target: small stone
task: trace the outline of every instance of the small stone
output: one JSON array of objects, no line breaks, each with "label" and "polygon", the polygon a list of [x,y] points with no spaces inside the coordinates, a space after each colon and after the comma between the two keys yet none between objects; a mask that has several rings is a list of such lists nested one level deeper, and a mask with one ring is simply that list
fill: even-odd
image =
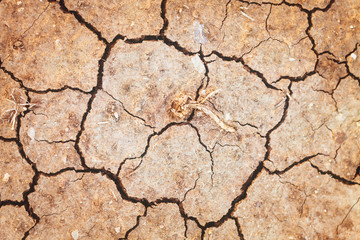
[{"label": "small stone", "polygon": [[206,44],[207,40],[204,34],[204,25],[199,23],[200,22],[195,21],[193,25],[194,27],[194,41],[201,44]]},{"label": "small stone", "polygon": [[79,234],[78,230],[76,230],[72,232],[71,235],[72,236],[74,240],[77,240],[79,238]]},{"label": "small stone", "polygon": [[197,55],[193,57],[192,56],[191,60],[194,66],[194,67],[199,74],[200,72],[200,74],[205,72],[205,68],[203,63],[198,55]]},{"label": "small stone", "polygon": [[6,173],[5,173],[3,178],[3,182],[7,183],[10,177],[10,174]]},{"label": "small stone", "polygon": [[27,135],[31,138],[32,142],[35,138],[35,129],[32,127],[30,127],[27,132]]}]

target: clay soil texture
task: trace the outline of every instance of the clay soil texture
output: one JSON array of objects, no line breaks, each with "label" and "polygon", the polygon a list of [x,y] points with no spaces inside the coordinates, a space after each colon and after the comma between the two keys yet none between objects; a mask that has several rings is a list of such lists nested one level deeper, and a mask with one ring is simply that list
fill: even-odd
[{"label": "clay soil texture", "polygon": [[0,0],[0,239],[130,239],[227,239],[254,240],[323,239],[360,240],[360,0],[266,0],[134,0],[113,1],[79,0]]}]

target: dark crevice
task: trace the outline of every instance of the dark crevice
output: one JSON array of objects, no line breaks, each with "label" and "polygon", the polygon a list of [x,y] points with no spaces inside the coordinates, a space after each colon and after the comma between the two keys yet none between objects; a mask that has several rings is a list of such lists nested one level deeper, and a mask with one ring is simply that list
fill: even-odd
[{"label": "dark crevice", "polygon": [[202,142],[201,137],[201,136],[198,130],[195,126],[190,123],[188,123],[189,126],[194,129],[198,137],[198,140],[201,145],[205,148],[206,152],[208,152],[209,156],[210,156],[211,164],[211,177],[212,185],[213,185],[214,169],[214,165],[215,163],[213,158],[212,153],[206,145],[206,144]]},{"label": "dark crevice", "polygon": [[80,173],[85,173],[100,174],[107,177],[109,179],[114,183],[123,200],[128,201],[132,203],[141,203],[146,208],[153,205],[155,204],[149,202],[148,200],[144,198],[140,198],[129,196],[127,192],[120,179],[114,174],[108,170],[104,169],[105,168],[97,169],[93,168],[89,168],[87,169],[83,169],[75,170],[75,172]]},{"label": "dark crevice", "polygon": [[333,100],[336,111],[337,113],[338,111],[338,105],[336,100],[334,96],[334,93],[337,87],[341,80],[339,80],[337,86],[336,85],[335,89],[331,90],[330,92],[325,90],[319,89],[314,89],[312,88],[313,91],[318,92],[324,93],[328,95],[330,95],[330,96],[332,99]]},{"label": "dark crevice", "polygon": [[[249,127],[253,128],[257,130],[259,130],[259,129],[256,125],[249,123],[242,123],[239,121],[234,121],[237,123],[241,126],[244,127],[248,126]],[[264,136],[262,136],[258,133],[262,138]]]},{"label": "dark crevice", "polygon": [[[325,92],[331,95],[333,95],[335,91],[338,87],[341,81],[349,76],[350,76],[350,72],[348,70],[347,73],[344,75],[339,77],[336,85],[331,91],[319,90]],[[345,62],[341,62],[333,58],[327,57],[327,59],[339,65],[345,64],[344,65],[346,69],[347,67],[347,63]],[[317,74],[323,78],[327,80],[329,80],[319,72],[319,70],[316,70]],[[327,52],[326,54],[328,54]],[[315,68],[317,69],[317,67]]]},{"label": "dark crevice", "polygon": [[102,36],[101,32],[96,29],[93,25],[85,21],[85,19],[81,16],[79,12],[71,10],[68,9],[65,5],[65,4],[64,0],[61,0],[57,3],[59,3],[60,7],[61,10],[65,13],[73,15],[77,20],[79,23],[83,25],[96,35],[98,39],[107,45],[110,43],[103,37]]},{"label": "dark crevice", "polygon": [[[212,101],[208,100],[207,101],[212,107],[215,111],[221,113],[223,115],[224,115],[224,111],[223,111],[216,106]],[[233,122],[237,122],[239,121],[235,121]]]},{"label": "dark crevice", "polygon": [[35,224],[25,232],[22,238],[22,240],[25,240],[28,236],[30,232],[34,227],[35,229],[35,227],[38,223],[39,222],[35,222]]},{"label": "dark crevice", "polygon": [[239,221],[238,218],[233,217],[232,219],[235,221],[235,224],[237,228],[238,235],[240,239],[241,240],[245,240],[244,236],[242,232],[241,226]]},{"label": "dark crevice", "polygon": [[177,41],[174,41],[166,37],[162,38],[163,42],[169,46],[172,46],[173,47],[184,54],[184,55],[189,56],[195,55],[196,53],[189,51],[185,48],[180,45]]},{"label": "dark crevice", "polygon": [[319,56],[327,54],[331,56],[332,58],[327,57],[327,59],[334,61],[336,61],[338,64],[339,62],[340,61],[336,60],[336,56],[331,52],[327,50],[328,51],[324,51],[320,53],[319,52]]},{"label": "dark crevice", "polygon": [[[123,165],[125,165],[126,162],[129,161],[141,158],[139,157],[128,157],[130,158],[125,158],[119,165],[118,169],[116,173],[116,176],[120,176],[119,175],[122,169]],[[133,170],[134,171],[138,169],[142,163],[142,158],[141,161],[139,163]],[[149,139],[148,137],[148,141],[149,143]],[[145,146],[145,150],[147,150],[146,148]]]},{"label": "dark crevice", "polygon": [[202,230],[201,235],[201,240],[204,240],[205,236],[205,229],[200,229]]},{"label": "dark crevice", "polygon": [[347,75],[340,77],[339,80],[336,85],[332,91],[332,95],[333,95],[335,91],[336,91],[339,86],[341,82],[342,81],[348,77],[350,75]]},{"label": "dark crevice", "polygon": [[8,138],[1,136],[0,137],[0,141],[9,142],[16,142],[17,139],[15,138]]},{"label": "dark crevice", "polygon": [[254,69],[253,69],[245,63],[244,59],[240,57],[232,56],[231,57],[223,55],[223,54],[217,51],[214,50],[209,54],[204,57],[210,57],[211,55],[215,55],[221,59],[225,61],[229,61],[240,62],[246,70],[250,73],[255,75],[262,80],[266,87],[271,89],[280,91],[280,89],[270,84],[264,76],[263,73],[260,72]]},{"label": "dark crevice", "polygon": [[317,12],[315,11],[320,11],[324,12],[328,11],[335,1],[336,0],[330,0],[329,4],[323,8],[315,7],[314,8],[310,10],[306,9],[299,3],[290,3],[285,0],[282,0],[284,1],[280,4],[284,4],[288,6],[292,6],[297,7],[302,11],[308,13],[312,13],[310,14]]},{"label": "dark crevice", "polygon": [[88,169],[89,168],[86,163],[85,160],[85,159],[79,145],[80,141],[80,138],[82,134],[85,129],[84,127],[87,116],[89,113],[90,112],[92,103],[95,97],[93,94],[89,101],[87,107],[87,109],[84,114],[81,123],[81,128],[76,137],[75,143],[74,147],[76,151],[80,158],[81,164],[84,169]]},{"label": "dark crevice", "polygon": [[34,20],[30,26],[21,34],[21,38],[24,38],[22,37],[26,36],[26,34],[34,25],[37,20],[38,22],[38,20],[46,11],[49,7],[50,5],[50,1],[48,4],[42,12],[38,15],[36,19],[34,19]]},{"label": "dark crevice", "polygon": [[311,50],[314,52],[318,59],[319,54],[317,50],[316,49],[316,44],[315,40],[311,34],[310,32],[313,26],[312,19],[312,12],[306,11],[305,11],[307,15],[308,26],[305,31],[306,34],[309,38],[312,44]]},{"label": "dark crevice", "polygon": [[192,221],[196,223],[197,227],[198,227],[203,230],[204,228],[195,217],[191,216],[188,216],[185,212],[184,207],[182,202],[178,201],[175,203],[178,205],[181,216],[186,220]]},{"label": "dark crevice", "polygon": [[269,13],[268,14],[265,21],[265,28],[270,37],[271,37],[270,31],[269,31],[268,27],[268,23],[272,10],[272,5],[270,5]]},{"label": "dark crevice", "polygon": [[340,150],[343,145],[341,143],[335,151],[335,154],[333,158],[336,162],[337,159],[339,150]]},{"label": "dark crevice", "polygon": [[339,232],[339,228],[341,224],[342,225],[345,221],[352,210],[355,206],[356,205],[357,205],[360,200],[360,196],[355,203],[351,206],[347,213],[344,217],[340,224],[337,225],[336,229],[336,233],[338,236]]},{"label": "dark crevice", "polygon": [[[205,69],[204,76],[202,79],[201,83],[197,89],[195,95],[195,101],[197,101],[200,97],[201,94],[200,93],[201,91],[207,88],[210,81],[209,73],[208,62],[206,62],[204,55],[202,51],[202,46],[200,46],[200,50],[198,53],[198,55],[203,64]],[[191,122],[195,115],[195,111],[194,109],[186,120],[186,122]]]},{"label": "dark crevice", "polygon": [[277,129],[285,120],[287,115],[287,112],[289,107],[290,97],[288,96],[286,96],[284,107],[283,114],[279,122],[271,129],[267,132],[265,136],[266,140],[265,146],[266,150],[266,151],[265,155],[264,160],[269,160],[269,158],[271,151],[270,143],[271,139],[270,137],[271,133]]},{"label": "dark crevice", "polygon": [[143,215],[138,215],[136,219],[136,223],[133,227],[126,231],[124,238],[119,238],[119,240],[124,240],[128,239],[130,233],[138,227],[141,219],[142,217],[146,217],[147,216],[147,212],[148,208],[146,207],[145,206],[145,210]]},{"label": "dark crevice", "polygon": [[202,50],[202,46],[200,46],[199,57],[203,63],[205,70],[204,75],[204,79],[206,79],[206,82],[204,83],[199,87],[197,93],[196,91],[196,96],[195,100],[198,100],[200,94],[199,94],[201,89],[203,89],[207,88],[210,82],[209,71],[208,63],[205,59],[205,57]]},{"label": "dark crevice", "polygon": [[40,139],[42,140],[35,139],[35,141],[40,142],[45,142],[49,144],[54,144],[63,143],[67,143],[71,142],[75,143],[75,140],[71,139],[65,140],[59,140],[51,141],[44,139]]},{"label": "dark crevice", "polygon": [[35,168],[34,170],[35,174],[33,178],[31,183],[30,184],[30,188],[24,192],[23,191],[24,206],[29,215],[30,216],[34,219],[37,224],[40,220],[40,217],[35,213],[34,213],[33,209],[30,205],[29,201],[28,196],[35,191],[35,187],[38,183],[39,177],[40,176],[38,171]]},{"label": "dark crevice", "polygon": [[314,164],[310,162],[310,165],[315,169],[322,175],[328,175],[332,178],[346,185],[360,185],[359,183],[352,181],[346,179],[328,170],[329,171],[324,171],[319,168],[319,167]]},{"label": "dark crevice", "polygon": [[356,177],[360,176],[360,167],[359,165],[356,169],[356,171],[353,178],[352,179],[353,181]]},{"label": "dark crevice", "polygon": [[192,221],[196,223],[197,227],[198,227],[204,232],[206,228],[200,224],[196,217],[190,216],[188,216],[185,212],[183,204],[179,199],[175,198],[161,198],[149,203],[153,206],[155,206],[161,204],[175,204],[178,206],[181,217],[186,221]]},{"label": "dark crevice", "polygon": [[[314,13],[314,12],[319,11],[325,12],[331,7],[335,0],[331,0],[327,6],[323,8],[314,7],[314,8],[310,10],[306,9],[299,3],[290,3],[285,0],[283,0],[283,3],[287,5],[288,6],[295,6],[297,7],[302,11]],[[314,2],[316,2],[315,0]]]},{"label": "dark crevice", "polygon": [[238,196],[232,201],[231,206],[226,214],[217,221],[211,221],[206,223],[203,228],[205,229],[214,227],[218,227],[220,226],[226,221],[230,218],[232,218],[232,215],[236,209],[238,203],[243,200],[247,197],[247,192],[250,187],[255,180],[264,168],[263,161],[261,161],[256,168],[250,175],[241,188],[242,192],[239,196]]},{"label": "dark crevice", "polygon": [[[147,143],[142,154],[141,155],[137,157],[127,158],[123,160],[120,164],[116,174],[114,175],[119,176],[121,170],[123,165],[129,160],[140,159],[142,159],[146,155],[149,148],[150,147],[151,139],[156,136],[159,136],[171,127],[175,126],[179,126],[186,125],[189,123],[183,122],[172,122],[168,124],[159,131],[158,132],[154,132],[148,136],[147,141]],[[136,167],[137,168],[140,166]]]},{"label": "dark crevice", "polygon": [[305,157],[299,161],[293,163],[288,166],[282,170],[276,170],[272,171],[265,167],[265,169],[268,173],[272,175],[272,174],[281,175],[289,171],[293,168],[300,165],[305,162],[307,162],[313,158],[317,157],[318,156],[327,156],[321,153],[318,153],[313,155]]},{"label": "dark crevice", "polygon": [[206,144],[202,142],[204,141],[201,140],[201,136],[198,129],[193,125],[190,123],[185,123],[195,130],[196,134],[197,134],[199,143],[205,148],[206,152],[208,152],[210,155],[211,157],[211,152]]},{"label": "dark crevice", "polygon": [[161,41],[165,43],[167,45],[171,47],[173,47],[177,50],[181,52],[185,55],[187,56],[191,56],[197,54],[197,52],[192,52],[183,47],[176,41],[174,41],[165,36],[159,35],[143,35],[143,36],[136,38],[129,38],[123,37],[124,42],[130,44],[139,44],[148,41]]},{"label": "dark crevice", "polygon": [[164,36],[156,35],[142,35],[141,37],[135,38],[130,38],[124,37],[124,42],[130,44],[139,44],[148,41],[160,41],[165,38]]},{"label": "dark crevice", "polygon": [[54,177],[59,175],[65,172],[71,171],[75,171],[76,169],[73,167],[69,167],[61,169],[56,172],[46,173],[48,172],[39,171],[39,174],[44,176],[47,177]]},{"label": "dark crevice", "polygon": [[[312,71],[304,73],[302,76],[295,76],[297,77],[291,76],[280,76],[279,79],[276,80],[271,83],[276,83],[282,80],[290,80],[292,82],[298,82],[303,81],[307,78],[316,74],[317,74],[317,71],[315,70],[312,70]],[[316,69],[316,67],[318,60],[317,61],[315,64],[315,65],[314,69]]]},{"label": "dark crevice", "polygon": [[[347,54],[345,55],[345,59],[346,59],[351,56],[351,54],[355,53],[358,49],[359,45],[359,43],[356,43],[354,49]],[[337,61],[335,56],[332,56],[335,58],[332,60]]]},{"label": "dark crevice", "polygon": [[80,125],[80,130],[76,136],[75,143],[74,147],[80,158],[81,162],[81,165],[85,168],[83,169],[87,169],[89,168],[86,163],[82,152],[79,145],[80,141],[80,138],[82,134],[85,129],[85,124],[87,117],[90,112],[92,108],[92,104],[95,98],[98,91],[102,89],[103,77],[104,65],[106,61],[110,54],[112,48],[114,47],[118,40],[123,39],[123,36],[119,35],[118,35],[109,43],[108,43],[103,54],[101,58],[98,62],[99,70],[98,68],[97,81],[97,85],[93,88],[91,92],[91,96],[87,104],[87,108],[84,114],[83,115]]},{"label": "dark crevice", "polygon": [[314,52],[318,60],[319,53],[316,49],[316,44],[315,40],[311,34],[310,32],[313,26],[312,19],[312,14],[318,11],[326,12],[332,6],[335,1],[336,0],[331,0],[328,5],[324,8],[323,9],[315,7],[310,11],[303,8],[301,4],[291,4],[284,1],[285,4],[289,6],[296,6],[300,8],[301,10],[302,11],[307,14],[308,27],[307,28],[305,31],[306,34],[309,38],[312,44],[312,46],[311,50]]},{"label": "dark crevice", "polygon": [[330,0],[329,4],[324,8],[320,8],[316,7],[311,10],[310,12],[313,13],[317,11],[320,11],[325,12],[329,10],[335,2],[335,0]]},{"label": "dark crevice", "polygon": [[255,5],[260,6],[264,4],[276,5],[280,5],[278,4],[276,4],[269,2],[262,1],[261,3],[249,1],[243,0],[236,0],[242,3],[244,3],[248,5]]},{"label": "dark crevice", "polygon": [[15,74],[8,70],[3,66],[2,65],[3,62],[0,59],[0,69],[5,73],[10,76],[11,79],[18,83],[19,83],[20,87],[24,89],[25,91],[40,94],[45,94],[51,92],[61,92],[67,89],[68,89],[82,93],[86,94],[90,94],[90,92],[82,90],[82,89],[76,87],[72,87],[67,85],[64,85],[63,87],[56,89],[49,88],[44,90],[38,90],[25,86],[22,80],[16,77]]},{"label": "dark crevice", "polygon": [[5,200],[0,200],[0,208],[4,206],[10,206],[19,207],[24,206],[25,202],[23,201],[6,200]]},{"label": "dark crevice", "polygon": [[[350,65],[349,67],[347,59],[352,55],[350,54],[352,54],[358,50],[359,43],[358,42],[355,46],[355,48],[345,56],[346,62],[344,62],[345,64],[346,70],[349,76],[350,76],[355,80],[358,82],[358,83],[360,87],[360,77],[355,75],[350,69]],[[343,63],[342,61],[341,63]]]},{"label": "dark crevice", "polygon": [[160,12],[161,17],[163,20],[163,26],[159,33],[162,36],[164,36],[166,30],[167,30],[169,23],[168,19],[166,17],[166,8],[167,0],[162,0],[161,5],[161,14]]},{"label": "dark crevice", "polygon": [[68,89],[71,90],[79,92],[85,94],[91,94],[91,92],[89,91],[85,91],[82,89],[76,87],[72,87],[67,85],[64,85],[63,87],[56,89],[49,88],[44,90],[38,90],[27,87],[23,87],[29,92],[30,92],[38,94],[45,94],[51,92],[61,92]]},{"label": "dark crevice", "polygon": [[186,240],[188,238],[187,233],[188,230],[187,219],[183,218],[184,220],[184,225],[185,227],[184,232],[184,236]]},{"label": "dark crevice", "polygon": [[[21,122],[22,118],[24,118],[30,111],[31,110],[27,110],[20,114],[15,118],[17,118],[16,125],[16,143],[18,147],[19,152],[22,157],[33,169],[37,171],[36,166],[36,164],[31,161],[26,154],[24,150],[23,146],[21,142],[20,134]],[[27,92],[24,93],[28,96],[27,102],[31,102],[31,100]]]},{"label": "dark crevice", "polygon": [[251,52],[257,48],[262,44],[270,40],[279,41],[277,42],[283,43],[282,41],[275,39],[271,37],[267,37],[269,38],[262,40],[256,45],[252,47],[251,48],[251,49],[246,52],[242,54],[240,58],[242,58],[247,55],[251,53]]},{"label": "dark crevice", "polygon": [[221,30],[228,16],[228,6],[231,2],[231,0],[229,0],[226,4],[225,15],[223,19],[221,24],[220,29]]},{"label": "dark crevice", "polygon": [[[17,145],[19,153],[24,160],[30,165],[34,173],[32,180],[29,184],[29,188],[23,192],[23,204],[26,210],[30,217],[34,219],[36,223],[39,222],[40,218],[34,213],[32,208],[29,203],[28,199],[28,195],[33,192],[35,191],[35,187],[37,183],[39,177],[39,173],[34,162],[32,162],[26,154],[24,150],[23,146],[21,142],[20,135],[21,122],[22,118],[31,111],[28,109],[23,112],[23,113],[18,115],[16,118],[17,119],[16,124],[16,137],[15,141]],[[29,96],[28,92],[24,92],[27,97],[27,101],[31,103],[31,99]]]},{"label": "dark crevice", "polygon": [[193,187],[192,187],[186,191],[184,195],[182,200],[180,201],[183,202],[186,200],[186,197],[188,193],[196,188],[198,180],[200,179],[200,173],[198,173],[198,177],[195,181]]},{"label": "dark crevice", "polygon": [[134,118],[136,118],[144,122],[144,125],[152,129],[154,129],[156,128],[152,126],[148,124],[147,124],[145,119],[132,113],[125,108],[124,104],[120,100],[116,98],[111,94],[105,90],[103,90],[104,92],[114,100],[119,103],[120,103],[124,111],[129,115]]}]

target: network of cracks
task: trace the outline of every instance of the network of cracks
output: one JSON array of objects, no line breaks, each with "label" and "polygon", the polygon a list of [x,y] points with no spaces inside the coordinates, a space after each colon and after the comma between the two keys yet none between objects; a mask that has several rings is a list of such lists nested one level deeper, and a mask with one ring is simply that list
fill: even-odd
[{"label": "network of cracks", "polygon": [[360,199],[360,98],[359,35],[360,2],[326,0],[318,1],[299,0],[239,1],[175,1],[171,0],[137,1],[4,1],[0,2],[1,31],[0,42],[1,119],[0,140],[1,145],[0,234],[3,239],[85,239],[356,239],[359,229]]}]

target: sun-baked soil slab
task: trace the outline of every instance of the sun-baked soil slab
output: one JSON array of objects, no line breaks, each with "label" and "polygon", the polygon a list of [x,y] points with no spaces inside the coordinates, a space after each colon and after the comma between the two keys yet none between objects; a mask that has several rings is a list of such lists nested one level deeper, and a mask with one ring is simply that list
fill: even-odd
[{"label": "sun-baked soil slab", "polygon": [[15,142],[5,142],[0,140],[0,198],[1,201],[10,200],[17,201],[21,201],[23,198],[23,192],[29,189],[29,184],[31,183],[34,173],[31,167],[20,155],[18,147]]},{"label": "sun-baked soil slab", "polygon": [[313,168],[310,163],[306,162],[301,165],[294,168],[282,175],[270,175],[264,172],[258,177],[248,191],[248,197],[237,206],[237,210],[234,215],[240,222],[245,239],[278,239],[280,235],[282,239],[330,238],[331,239],[356,239],[359,228],[359,222],[360,206],[359,199],[360,189],[358,185],[346,185],[336,180],[328,175],[323,175]]},{"label": "sun-baked soil slab", "polygon": [[[146,35],[154,35],[158,34],[163,25],[163,21],[161,17],[161,0],[149,1],[151,0],[135,0],[137,1],[130,0],[118,2],[105,1],[107,2],[92,0],[94,1],[85,1],[65,0],[65,6],[71,11],[76,11],[90,23],[100,31],[109,42],[118,34],[124,35],[128,38],[137,38]],[[116,12],[116,14],[111,14]]]},{"label": "sun-baked soil slab", "polygon": [[359,126],[360,102],[359,94],[360,88],[357,81],[349,77],[341,80],[333,95],[316,88],[323,85],[324,78],[316,75],[296,84],[292,88],[293,93],[285,122],[271,136],[272,140],[271,145],[272,150],[270,157],[271,162],[267,162],[268,166],[273,169],[282,170],[291,165],[305,158],[318,154],[328,156],[326,161],[320,161],[322,166],[348,179],[355,177],[359,160],[359,142],[360,130]]},{"label": "sun-baked soil slab", "polygon": [[118,239],[125,236],[125,233],[136,224],[136,217],[143,214],[144,208],[141,204],[134,204],[122,199],[114,183],[104,176],[97,174],[67,172],[51,178],[41,177],[34,193],[29,196],[29,201],[32,206],[34,211],[41,219],[31,231],[28,237],[30,239],[48,239],[49,235],[55,238],[80,239],[99,239],[103,238]]},{"label": "sun-baked soil slab", "polygon": [[21,132],[24,137],[26,136],[34,140],[41,141],[45,140],[49,142],[62,142],[70,140],[75,140],[77,133],[80,129],[80,125],[82,120],[83,115],[87,108],[87,103],[90,97],[90,95],[67,89],[62,92],[51,92],[44,94],[30,94],[31,103],[35,104],[32,111],[30,112],[24,117]]},{"label": "sun-baked soil slab", "polygon": [[125,108],[132,114],[144,119],[145,123],[157,129],[164,127],[169,123],[174,121],[170,116],[169,111],[172,100],[179,94],[185,94],[195,98],[196,92],[202,82],[203,74],[203,68],[197,64],[200,59],[193,59],[199,56],[186,56],[175,49],[160,42],[146,42],[130,45],[120,41],[114,47],[105,65],[103,83],[103,88],[116,99],[122,102]]},{"label": "sun-baked soil slab", "polygon": [[61,11],[59,5],[55,3],[48,3],[44,1],[16,1],[2,1],[0,4],[0,17],[2,24],[3,34],[1,34],[0,42],[2,51],[0,57],[5,67],[23,81],[25,86],[39,90],[44,90],[49,88],[56,89],[63,87],[66,85],[79,88],[88,91],[96,85],[96,79],[98,62],[105,48],[104,44],[98,40],[96,35],[82,25],[70,14],[66,14]]},{"label": "sun-baked soil slab", "polygon": [[147,126],[143,120],[132,115],[125,109],[123,104],[106,93],[102,91],[98,93],[96,98],[92,105],[91,111],[87,118],[85,125],[85,129],[80,139],[80,147],[86,159],[86,163],[91,167],[100,168],[104,167],[116,173],[121,164],[125,159],[139,157],[145,150],[148,138],[153,131],[151,127]]},{"label": "sun-baked soil slab", "polygon": [[190,189],[192,189],[202,172],[206,173],[210,171],[211,167],[211,159],[210,155],[198,140],[196,131],[189,126],[172,126],[159,136],[156,136],[151,139],[150,145],[145,156],[141,158],[127,160],[123,166],[119,176],[123,181],[125,187],[131,195],[147,199],[151,201],[162,198],[175,198],[183,200]]},{"label": "sun-baked soil slab", "polygon": [[5,240],[21,239],[24,235],[36,222],[29,216],[24,207],[4,206],[0,208],[0,224],[3,228],[0,228],[0,236]]},{"label": "sun-baked soil slab", "polygon": [[184,239],[185,225],[183,220],[179,212],[178,206],[175,204],[162,204],[155,207],[147,209],[147,215],[141,218],[138,227],[133,231],[129,235],[128,239],[172,239],[177,240]]},{"label": "sun-baked soil slab", "polygon": [[325,12],[321,11],[318,11],[314,13],[312,18],[313,26],[310,31],[311,34],[314,38],[316,45],[315,49],[320,53],[327,51],[333,53],[339,60],[345,60],[344,58],[348,53],[354,49],[355,45],[359,42],[360,34],[358,30],[360,26],[360,24],[358,20],[360,16],[360,2],[356,1],[347,0],[345,1],[335,1],[331,8]]}]

